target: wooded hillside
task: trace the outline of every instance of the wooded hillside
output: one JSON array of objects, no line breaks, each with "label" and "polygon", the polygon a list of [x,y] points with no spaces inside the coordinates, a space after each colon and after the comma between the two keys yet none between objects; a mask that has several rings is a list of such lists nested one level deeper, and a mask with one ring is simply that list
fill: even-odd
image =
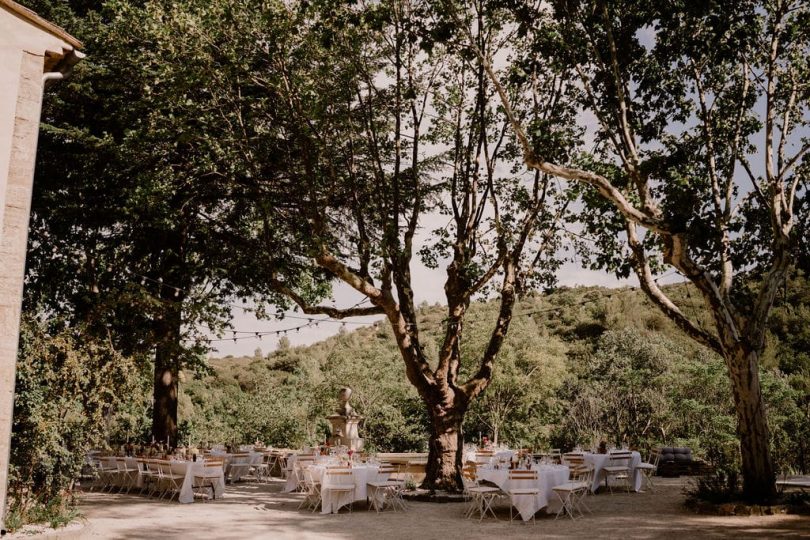
[{"label": "wooded hillside", "polygon": [[[498,359],[495,379],[465,423],[465,440],[476,441],[481,433],[515,446],[570,446],[626,442],[639,448],[659,444],[692,446],[700,455],[714,461],[734,460],[736,456],[732,399],[721,358],[686,337],[636,290],[581,287],[521,299],[505,347]],[[214,373],[193,378],[183,387],[180,406],[181,427],[189,440],[251,441],[257,438],[276,446],[296,446],[325,440],[329,427],[324,417],[331,411],[339,387],[349,384],[354,390],[353,405],[366,418],[364,433],[369,448],[390,451],[425,450],[427,421],[415,390],[401,377],[403,366],[389,328],[380,324],[337,335],[308,347],[283,347],[265,357],[220,358],[209,361]],[[781,462],[807,470],[810,415],[808,388],[810,368],[810,332],[801,321],[807,320],[810,289],[804,281],[790,282],[772,319],[767,358],[762,372],[773,430],[774,446]],[[462,345],[462,355],[475,355],[486,342],[486,330],[498,312],[495,303],[474,303]],[[443,307],[422,305],[419,316],[424,329],[433,329],[425,343],[435,348],[440,343]],[[696,292],[683,285],[669,286],[669,294],[687,302]],[[707,448],[719,449],[720,454],[706,455]]]}]

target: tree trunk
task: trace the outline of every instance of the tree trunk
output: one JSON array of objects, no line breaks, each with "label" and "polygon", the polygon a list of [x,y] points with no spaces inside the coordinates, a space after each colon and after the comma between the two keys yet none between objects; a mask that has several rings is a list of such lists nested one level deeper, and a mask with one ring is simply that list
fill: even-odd
[{"label": "tree trunk", "polygon": [[770,452],[770,439],[766,413],[762,397],[759,375],[759,353],[748,348],[741,347],[732,352],[728,360],[737,417],[737,431],[740,442],[742,462],[743,493],[746,498],[752,500],[765,500],[775,497],[776,493],[774,468]]},{"label": "tree trunk", "polygon": [[423,488],[433,490],[442,490],[450,492],[457,492],[463,490],[461,475],[463,446],[463,434],[462,427],[465,411],[458,405],[449,408],[428,404],[429,411],[431,416],[431,433],[429,443],[429,454],[426,469],[426,477],[422,484]]},{"label": "tree trunk", "polygon": [[164,319],[158,321],[156,330],[158,343],[156,348],[154,372],[152,433],[157,442],[169,442],[169,446],[176,446],[178,419],[177,411],[178,405],[178,379],[180,364],[179,356],[182,319],[181,303],[172,303],[164,312]]}]

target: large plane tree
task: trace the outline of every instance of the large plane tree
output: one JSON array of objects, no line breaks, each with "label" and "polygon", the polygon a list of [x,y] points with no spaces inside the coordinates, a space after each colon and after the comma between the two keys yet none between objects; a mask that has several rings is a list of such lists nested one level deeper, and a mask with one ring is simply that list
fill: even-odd
[{"label": "large plane tree", "polygon": [[[808,138],[808,59],[810,55],[810,9],[806,3],[789,0],[697,3],[663,3],[631,0],[619,2],[589,1],[557,1],[549,4],[514,2],[511,9],[533,52],[524,63],[542,62],[555,68],[544,73],[546,80],[561,77],[577,81],[581,92],[581,107],[593,117],[594,152],[566,162],[554,159],[535,146],[535,134],[513,108],[518,103],[501,84],[497,66],[485,51],[477,50],[507,110],[528,168],[582,185],[584,230],[595,239],[592,262],[625,275],[633,270],[648,298],[689,336],[724,357],[732,387],[741,452],[744,495],[753,499],[766,499],[775,494],[775,473],[770,451],[768,423],[759,380],[760,360],[765,348],[768,316],[793,262],[797,243],[798,200],[806,193]],[[702,324],[691,306],[676,303],[658,284],[658,277],[673,270],[686,278],[711,316],[711,324]],[[453,20],[462,23],[460,5]]]},{"label": "large plane tree", "polygon": [[[430,3],[392,0],[365,4],[336,2],[283,3],[236,7],[197,2],[177,21],[195,45],[188,54],[209,58],[211,79],[202,83],[230,131],[217,142],[219,153],[212,162],[216,175],[230,180],[231,189],[211,218],[229,240],[222,248],[244,267],[239,280],[245,291],[279,307],[295,306],[306,314],[334,317],[383,315],[393,332],[404,362],[404,373],[424,401],[430,418],[429,455],[425,487],[455,491],[461,489],[462,423],[471,401],[487,389],[520,292],[553,275],[558,238],[554,227],[567,207],[563,195],[547,173],[527,172],[481,61],[444,45],[427,24]],[[536,87],[533,100],[519,114],[537,125],[554,126],[554,134],[542,146],[544,152],[567,160],[574,111],[569,99],[571,85],[563,82]],[[446,269],[443,287],[447,304],[443,338],[432,356],[423,340],[415,298],[435,285],[414,277],[419,260],[427,266]],[[491,298],[500,305],[484,350],[470,351],[463,344],[465,318],[472,299]],[[366,303],[343,309],[323,302],[336,282],[360,292]],[[495,55],[508,38],[495,20],[475,34],[477,44]],[[218,35],[207,30],[205,21],[217,21]],[[250,262],[235,254],[251,253]]]}]

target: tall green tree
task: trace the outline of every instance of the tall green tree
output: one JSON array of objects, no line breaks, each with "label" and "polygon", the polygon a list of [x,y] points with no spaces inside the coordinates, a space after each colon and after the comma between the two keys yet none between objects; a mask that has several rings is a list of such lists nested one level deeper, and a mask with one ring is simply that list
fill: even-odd
[{"label": "tall green tree", "polygon": [[[269,303],[335,318],[383,313],[393,332],[405,366],[405,374],[427,406],[431,428],[426,487],[460,490],[462,423],[471,401],[488,387],[520,287],[550,277],[533,269],[551,259],[557,245],[553,227],[566,207],[548,174],[521,174],[516,149],[480,61],[453,53],[430,36],[428,4],[397,0],[366,5],[332,2],[226,5],[192,2],[160,19],[165,27],[183,32],[183,50],[210,67],[204,86],[228,128],[217,141],[221,151],[210,164],[230,182],[229,199],[219,208],[218,223],[233,250],[246,250],[255,255],[240,285]],[[421,286],[412,275],[414,258],[420,256],[427,265],[446,268],[445,292],[448,304],[444,338],[434,357],[425,352],[414,298]],[[491,292],[500,298],[501,308],[486,344],[469,363],[460,354],[466,311],[473,297]],[[527,117],[562,127],[572,124],[573,109],[567,105],[568,86],[556,85],[542,90],[543,98],[525,110]],[[318,303],[329,294],[333,282],[343,282],[364,296],[370,305],[342,309]],[[508,36],[498,22],[478,33],[479,45],[490,50],[501,48]],[[550,153],[565,155],[568,133],[563,129],[543,146]],[[425,229],[435,229],[434,239],[420,237]]]},{"label": "tall green tree", "polygon": [[26,289],[26,311],[60,314],[67,325],[81,324],[84,332],[112,338],[117,349],[153,364],[153,434],[158,440],[176,441],[178,376],[181,368],[200,366],[206,345],[199,327],[221,328],[230,316],[226,304],[234,290],[221,262],[226,252],[220,249],[210,218],[227,192],[207,165],[206,155],[217,139],[215,112],[196,108],[204,68],[181,70],[178,66],[195,58],[179,56],[158,17],[144,17],[137,3],[116,2],[72,4],[40,2],[32,6],[66,25],[85,42],[87,61],[78,66],[66,84],[55,87],[44,108],[35,185]]},{"label": "tall green tree", "polygon": [[[587,211],[581,216],[586,231],[598,239],[593,264],[627,276],[633,270],[651,301],[693,339],[723,355],[735,399],[745,495],[759,500],[775,494],[775,473],[769,446],[769,433],[759,380],[759,365],[764,350],[768,316],[793,261],[797,242],[798,200],[806,190],[808,138],[808,58],[810,54],[809,16],[807,3],[784,0],[769,2],[658,3],[642,1],[609,2],[598,1],[553,1],[550,6],[519,2],[512,6],[534,51],[528,62],[546,58],[555,69],[546,73],[547,78],[565,77],[577,80],[582,90],[581,105],[595,117],[595,153],[565,163],[552,158],[536,147],[535,134],[513,110],[515,101],[502,86],[498,89],[530,168],[580,184]],[[692,283],[713,319],[706,328],[658,286],[656,275],[672,268]],[[494,85],[500,86],[498,74],[489,56],[478,49]]]}]

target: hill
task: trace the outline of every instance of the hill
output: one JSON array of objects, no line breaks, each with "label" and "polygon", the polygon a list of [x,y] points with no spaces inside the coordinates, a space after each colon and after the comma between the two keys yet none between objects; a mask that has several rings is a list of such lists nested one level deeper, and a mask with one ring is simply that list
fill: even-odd
[{"label": "hill", "polygon": [[[684,335],[646,299],[642,292],[633,288],[565,287],[546,295],[531,295],[520,300],[490,388],[472,406],[464,426],[468,441],[486,433],[514,446],[568,446],[622,441],[639,447],[657,444],[686,444],[705,454],[715,451],[732,460],[735,446],[733,409],[722,360]],[[328,432],[327,415],[333,406],[338,388],[347,384],[354,389],[353,405],[365,418],[364,435],[370,448],[395,451],[424,450],[426,419],[420,399],[404,377],[404,368],[390,330],[382,322],[302,347],[285,347],[259,359],[248,357],[211,360],[212,373],[195,377],[184,386],[180,411],[183,433],[193,441],[250,441],[258,439],[280,447],[323,441]],[[810,435],[807,392],[810,367],[807,321],[810,292],[805,281],[795,281],[775,311],[763,375],[775,444],[784,460],[806,469],[809,437],[797,437],[797,432]],[[463,375],[473,369],[498,313],[495,302],[475,302],[471,307],[462,343]],[[418,316],[427,355],[435,358],[442,335],[443,307],[422,305]],[[702,312],[694,288],[679,284],[666,287],[669,295],[686,305],[704,326],[712,323]]]}]

